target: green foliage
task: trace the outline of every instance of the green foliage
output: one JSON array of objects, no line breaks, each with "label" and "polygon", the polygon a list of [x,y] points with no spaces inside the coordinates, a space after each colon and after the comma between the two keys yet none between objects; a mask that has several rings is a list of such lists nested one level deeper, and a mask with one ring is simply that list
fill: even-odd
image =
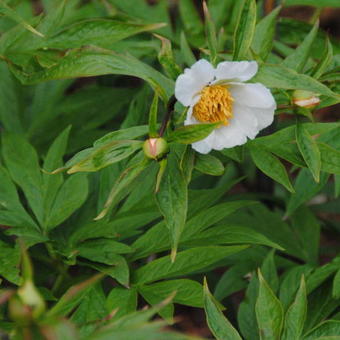
[{"label": "green foliage", "polygon": [[[271,1],[242,0],[166,1],[127,0],[0,1],[0,337],[19,339],[93,340],[108,339],[201,339],[188,335],[182,312],[189,317],[205,311],[207,329],[215,339],[335,339],[339,338],[340,274],[339,246],[336,241],[340,228],[338,219],[340,183],[340,131],[333,106],[339,103],[339,42],[320,27],[318,17],[324,7],[340,7],[336,0],[288,0],[279,2],[275,9]],[[249,83],[260,83],[269,88],[276,102],[274,122],[258,136],[241,145],[204,154],[196,152],[191,144],[202,141],[222,126],[220,122],[187,125],[186,119],[194,111],[175,100],[175,80],[199,59],[210,60],[215,68],[222,61],[257,61],[259,69]],[[304,21],[283,17],[282,12],[299,5],[309,5],[314,14]],[[308,90],[320,103],[316,106],[298,107],[294,93]],[[149,143],[149,154],[145,152],[145,140],[162,140],[162,150],[153,150],[158,144]],[[244,100],[251,110],[258,110],[256,98]],[[179,322],[180,333],[171,325]]]}]

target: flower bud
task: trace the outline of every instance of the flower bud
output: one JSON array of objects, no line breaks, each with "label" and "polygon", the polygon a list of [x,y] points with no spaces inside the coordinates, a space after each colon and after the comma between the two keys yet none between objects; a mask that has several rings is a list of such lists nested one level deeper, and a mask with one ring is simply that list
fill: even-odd
[{"label": "flower bud", "polygon": [[33,317],[36,318],[40,316],[45,310],[45,303],[42,297],[35,286],[31,280],[27,280],[18,290],[17,293],[23,304],[31,308]]},{"label": "flower bud", "polygon": [[32,320],[32,312],[30,307],[26,305],[24,305],[20,298],[16,295],[15,295],[10,298],[8,306],[9,314],[10,318],[14,321],[23,326],[26,326],[30,324]]},{"label": "flower bud", "polygon": [[168,152],[168,145],[165,139],[161,138],[150,138],[144,142],[143,148],[145,155],[149,158],[154,159],[158,159]]},{"label": "flower bud", "polygon": [[293,103],[297,106],[305,108],[313,108],[317,106],[320,102],[320,100],[318,96],[314,93],[308,91],[302,90],[295,90],[293,93]]}]

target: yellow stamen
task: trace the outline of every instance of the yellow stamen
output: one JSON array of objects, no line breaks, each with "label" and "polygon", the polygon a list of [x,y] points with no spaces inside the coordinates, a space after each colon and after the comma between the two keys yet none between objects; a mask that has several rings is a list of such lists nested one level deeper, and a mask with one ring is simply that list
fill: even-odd
[{"label": "yellow stamen", "polygon": [[232,107],[234,99],[232,97],[226,86],[220,85],[210,85],[212,86],[207,86],[201,91],[201,95],[200,99],[197,104],[193,107],[193,116],[201,122],[207,122],[212,123],[221,121],[223,125],[229,125],[229,119],[233,117],[232,111]]}]

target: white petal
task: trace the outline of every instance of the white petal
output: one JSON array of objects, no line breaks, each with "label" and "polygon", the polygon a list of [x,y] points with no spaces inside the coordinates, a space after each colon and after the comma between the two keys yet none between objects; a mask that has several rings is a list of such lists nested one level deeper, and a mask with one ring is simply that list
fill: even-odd
[{"label": "white petal", "polygon": [[218,64],[215,73],[216,81],[238,81],[243,82],[248,80],[252,78],[256,74],[258,70],[258,66],[256,61],[248,61],[232,62],[226,61]]},{"label": "white petal", "polygon": [[235,101],[241,103],[239,104],[245,105],[250,107],[265,108],[269,108],[276,107],[276,103],[274,98],[269,89],[268,89],[263,85],[259,83],[252,84],[248,83],[247,84],[239,83],[234,83],[230,86],[229,90],[233,97]]},{"label": "white petal", "polygon": [[198,95],[201,90],[211,81],[214,79],[214,75],[215,71],[212,65],[205,59],[201,59],[194,64],[189,68],[185,69],[184,73],[179,76],[176,81],[175,88],[175,96],[177,100],[181,102],[184,106],[188,106],[192,104],[194,97]]},{"label": "white petal", "polygon": [[273,123],[275,110],[276,109],[276,105],[268,108],[252,108],[251,110],[254,116],[256,117],[258,125],[258,129],[261,130],[267,127]]},{"label": "white petal", "polygon": [[202,154],[208,154],[212,149],[212,143],[211,143],[208,141],[207,140],[208,136],[206,139],[196,142],[192,144],[192,148],[196,151]]}]

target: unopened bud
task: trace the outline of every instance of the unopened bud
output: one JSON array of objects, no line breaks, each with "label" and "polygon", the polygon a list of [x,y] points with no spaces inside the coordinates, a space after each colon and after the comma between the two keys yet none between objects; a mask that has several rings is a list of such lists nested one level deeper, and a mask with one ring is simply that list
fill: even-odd
[{"label": "unopened bud", "polygon": [[293,93],[293,103],[297,106],[305,108],[313,108],[319,104],[320,103],[320,99],[319,98],[315,93],[303,90],[295,90]]},{"label": "unopened bud", "polygon": [[23,304],[31,308],[33,317],[36,318],[40,316],[45,310],[45,303],[42,297],[37,289],[31,280],[28,280],[18,289],[17,293]]},{"label": "unopened bud", "polygon": [[149,158],[154,159],[158,159],[168,152],[168,145],[165,139],[161,138],[150,138],[144,142],[143,148],[145,155]]},{"label": "unopened bud", "polygon": [[15,295],[10,298],[8,306],[9,314],[11,319],[19,324],[24,326],[30,324],[32,320],[32,312],[30,307],[26,305],[24,305],[20,298],[16,295]]}]

